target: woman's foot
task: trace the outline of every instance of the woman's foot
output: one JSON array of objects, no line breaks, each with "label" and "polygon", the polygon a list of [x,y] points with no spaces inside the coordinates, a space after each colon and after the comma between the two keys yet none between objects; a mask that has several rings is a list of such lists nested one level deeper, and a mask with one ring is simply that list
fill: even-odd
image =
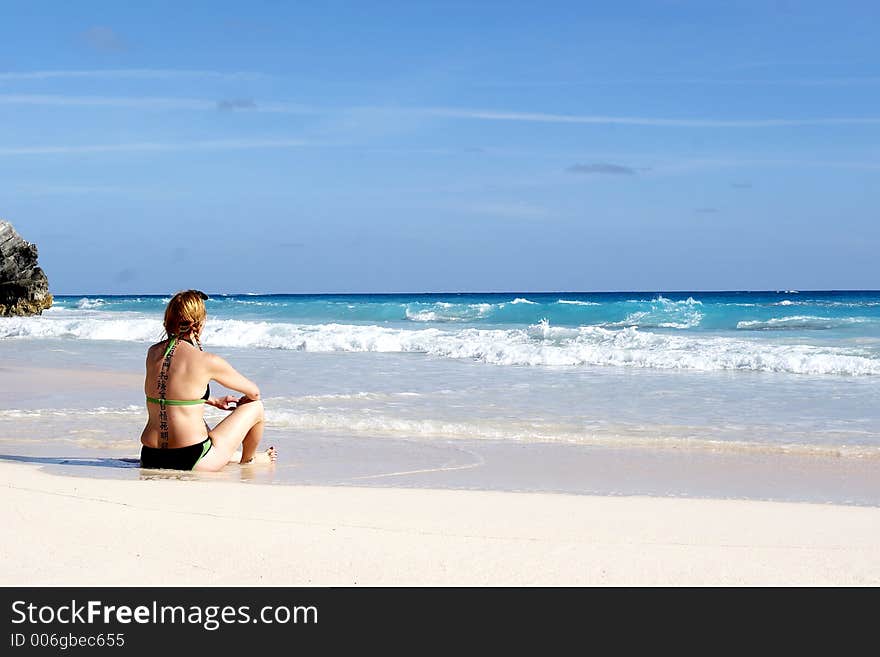
[{"label": "woman's foot", "polygon": [[276,447],[272,446],[263,452],[255,454],[253,458],[246,462],[241,463],[243,464],[265,464],[274,463],[277,459],[277,452]]}]

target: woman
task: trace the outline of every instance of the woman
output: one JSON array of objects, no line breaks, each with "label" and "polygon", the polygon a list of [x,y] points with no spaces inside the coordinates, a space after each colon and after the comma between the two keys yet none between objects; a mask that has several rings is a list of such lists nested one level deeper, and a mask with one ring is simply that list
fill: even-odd
[{"label": "woman", "polygon": [[[203,351],[199,339],[206,320],[205,294],[194,289],[176,293],[168,304],[164,317],[166,339],[150,347],[147,355],[145,387],[149,417],[142,435],[141,466],[147,468],[166,468],[182,470],[218,471],[230,462],[275,462],[276,452],[273,446],[261,454],[256,453],[264,428],[263,406],[258,387],[220,357]],[[232,413],[211,430],[203,417],[204,403]],[[218,399],[211,397],[209,383],[212,379],[228,389],[242,393],[242,397],[228,395]]]}]

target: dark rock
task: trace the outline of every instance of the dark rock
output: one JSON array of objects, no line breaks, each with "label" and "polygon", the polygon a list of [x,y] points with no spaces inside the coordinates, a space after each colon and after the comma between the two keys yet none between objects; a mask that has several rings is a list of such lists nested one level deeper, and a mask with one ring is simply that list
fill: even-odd
[{"label": "dark rock", "polygon": [[37,264],[37,246],[26,241],[18,234],[10,223],[0,220],[0,316],[27,315],[41,314],[42,310],[50,307],[54,300],[48,289],[48,281],[44,272]]}]

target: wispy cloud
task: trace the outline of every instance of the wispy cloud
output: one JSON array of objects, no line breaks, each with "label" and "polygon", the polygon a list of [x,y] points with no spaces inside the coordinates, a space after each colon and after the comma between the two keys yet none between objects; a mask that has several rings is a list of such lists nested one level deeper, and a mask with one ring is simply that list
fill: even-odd
[{"label": "wispy cloud", "polygon": [[125,187],[83,184],[27,183],[20,183],[10,185],[11,193],[36,196],[59,195],[63,196],[78,195],[111,194],[130,194],[136,190]]},{"label": "wispy cloud", "polygon": [[713,207],[703,207],[699,208],[695,208],[694,212],[701,214],[714,214],[718,212],[718,209]]},{"label": "wispy cloud", "polygon": [[[254,100],[241,100],[221,101],[202,99],[166,97],[127,97],[24,94],[0,94],[0,104],[11,104],[65,107],[88,107],[131,108],[147,110],[206,110],[229,109],[236,107],[240,109],[247,108],[254,111],[273,113],[311,114],[319,110],[300,104],[272,102],[256,104]],[[223,103],[234,103],[229,107],[224,107]]]},{"label": "wispy cloud", "polygon": [[252,100],[248,99],[224,99],[217,102],[217,109],[224,111],[229,111],[243,109],[256,109],[257,107],[256,103]]},{"label": "wispy cloud", "polygon": [[[659,86],[692,85],[739,86],[815,86],[824,87],[880,85],[880,76],[843,76],[839,77],[759,79],[708,77],[674,78],[626,78],[575,80],[514,80],[491,82],[480,82],[478,86],[501,87],[554,87],[577,86],[629,86],[641,84]],[[57,78],[131,78],[152,79],[203,78],[248,80],[272,78],[277,76],[255,71],[225,71],[190,69],[167,69],[130,68],[120,69],[9,71],[0,71],[0,80],[33,80]],[[108,36],[90,32],[82,33],[98,37],[98,41]],[[117,36],[120,45],[125,43]]]},{"label": "wispy cloud", "polygon": [[187,109],[193,110],[240,109],[272,113],[361,115],[365,114],[377,114],[387,117],[433,117],[468,120],[561,124],[612,125],[694,128],[764,128],[810,126],[880,125],[880,116],[858,117],[778,118],[736,119],[643,117],[602,115],[579,115],[509,111],[434,107],[362,107],[318,108],[291,102],[260,102],[236,99],[219,101],[187,98],[88,96],[33,94],[1,94],[0,104],[19,104],[53,106],[125,107],[160,110]]},{"label": "wispy cloud", "polygon": [[107,52],[116,52],[123,51],[128,49],[128,44],[124,38],[111,28],[104,26],[94,26],[85,31],[80,35],[84,42],[92,48],[96,50]]},{"label": "wispy cloud", "polygon": [[880,117],[791,118],[745,119],[724,119],[645,117],[599,115],[573,115],[546,113],[469,109],[438,108],[415,108],[409,111],[442,118],[541,123],[568,124],[624,125],[663,127],[711,128],[751,128],[836,125],[871,125],[880,124]]},{"label": "wispy cloud", "polygon": [[871,86],[880,84],[880,76],[841,76],[837,77],[805,78],[734,78],[712,77],[667,77],[645,78],[608,78],[540,80],[511,80],[486,82],[480,81],[474,86],[505,88],[546,88],[569,87],[610,86],[703,86],[782,86],[827,87]]},{"label": "wispy cloud", "polygon": [[168,69],[152,69],[139,68],[131,69],[64,70],[12,71],[0,71],[0,81],[16,81],[79,78],[104,79],[172,79],[197,78],[243,80],[250,80],[270,77],[265,74],[254,72],[227,72],[206,70]]},{"label": "wispy cloud", "polygon": [[[756,157],[733,157],[728,159],[720,158],[684,159],[656,167],[655,172],[674,173],[688,172],[706,169],[770,167],[794,167],[856,169],[872,171],[880,170],[880,160],[874,161],[809,159],[783,158],[776,159]],[[744,189],[753,186],[749,181],[739,183],[731,183],[731,187]]]},{"label": "wispy cloud", "polygon": [[607,163],[594,163],[590,164],[576,164],[571,166],[566,169],[567,172],[576,174],[587,175],[597,174],[602,175],[622,175],[629,176],[636,175],[638,170],[634,168],[622,165]]},{"label": "wispy cloud", "polygon": [[70,96],[66,95],[8,94],[1,94],[0,99],[0,104],[69,107],[89,107],[134,108],[160,110],[186,109],[195,110],[216,109],[216,101],[181,98],[143,97]]},{"label": "wispy cloud", "polygon": [[114,144],[64,145],[12,147],[0,147],[0,155],[36,155],[147,152],[215,150],[231,150],[285,149],[302,147],[308,144],[304,140],[281,138],[277,139],[237,139],[181,142],[141,142]]}]

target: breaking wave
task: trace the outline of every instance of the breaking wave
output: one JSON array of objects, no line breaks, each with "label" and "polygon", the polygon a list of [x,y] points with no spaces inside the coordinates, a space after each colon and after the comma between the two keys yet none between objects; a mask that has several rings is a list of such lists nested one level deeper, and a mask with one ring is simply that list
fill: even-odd
[{"label": "breaking wave", "polygon": [[737,329],[742,330],[824,330],[845,327],[873,321],[869,318],[847,317],[840,317],[836,318],[804,315],[773,318],[766,320],[741,321],[737,323]]},{"label": "breaking wave", "polygon": [[600,306],[601,304],[595,302],[576,300],[559,299],[556,303],[566,305],[585,306]]},{"label": "breaking wave", "polygon": [[674,301],[659,296],[649,302],[637,300],[631,300],[627,303],[649,303],[649,309],[629,313],[623,321],[604,323],[605,327],[672,328],[677,329],[695,328],[700,325],[704,315],[700,309],[702,302],[689,297],[685,300]]},{"label": "breaking wave", "polygon": [[[762,339],[646,332],[634,326],[618,327],[583,326],[575,328],[556,327],[545,321],[526,327],[509,329],[457,328],[396,328],[385,326],[332,323],[310,324],[214,319],[206,327],[203,341],[210,346],[297,350],[311,352],[356,352],[419,353],[438,358],[465,359],[496,365],[533,366],[603,366],[706,371],[739,370],[817,375],[880,375],[880,354],[872,349],[769,342]],[[60,339],[153,342],[162,338],[162,327],[159,319],[143,318],[52,315],[40,317],[0,319],[0,339]]]}]

